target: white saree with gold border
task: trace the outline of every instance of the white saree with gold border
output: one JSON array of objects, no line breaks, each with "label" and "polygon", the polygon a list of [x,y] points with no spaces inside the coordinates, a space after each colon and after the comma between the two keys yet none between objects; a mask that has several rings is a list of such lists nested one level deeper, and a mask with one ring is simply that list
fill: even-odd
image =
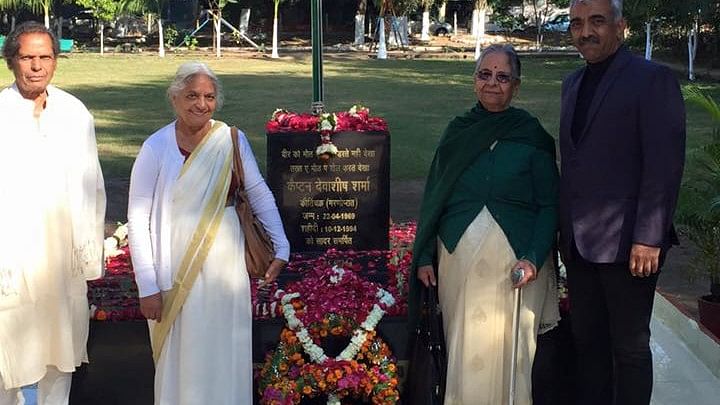
[{"label": "white saree with gold border", "polygon": [[[163,295],[163,320],[158,323],[150,321],[153,348],[156,359],[155,403],[173,405],[218,404],[252,404],[251,308],[249,280],[244,264],[244,239],[234,207],[225,205],[230,182],[232,149],[229,127],[217,121],[210,132],[196,148],[184,164],[172,190],[171,227],[171,259],[173,275],[173,288]],[[178,312],[174,320],[168,315],[174,310]]]}]

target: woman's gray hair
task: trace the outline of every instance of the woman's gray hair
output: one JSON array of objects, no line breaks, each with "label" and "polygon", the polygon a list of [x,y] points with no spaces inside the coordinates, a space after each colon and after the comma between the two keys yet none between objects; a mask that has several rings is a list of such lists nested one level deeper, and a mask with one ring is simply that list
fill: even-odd
[{"label": "woman's gray hair", "polygon": [[5,41],[2,52],[4,58],[9,69],[12,69],[12,59],[15,58],[18,54],[20,46],[19,41],[21,36],[25,34],[45,34],[49,36],[52,44],[53,56],[56,57],[60,52],[59,43],[53,31],[47,29],[44,25],[34,21],[27,21],[20,24],[11,32],[10,32]]},{"label": "woman's gray hair", "polygon": [[[601,0],[603,1],[607,1],[610,3],[613,14],[615,21],[619,21],[623,16],[623,0]],[[596,0],[571,0],[570,4],[570,8],[574,7],[577,3],[586,3],[590,1],[598,1]]]},{"label": "woman's gray hair", "polygon": [[477,74],[481,64],[485,57],[491,54],[500,53],[505,54],[508,58],[511,69],[511,74],[513,78],[519,80],[521,76],[521,63],[518,55],[512,45],[508,44],[492,44],[482,50],[481,54],[476,63],[474,74]]},{"label": "woman's gray hair", "polygon": [[204,75],[208,77],[214,85],[216,95],[217,111],[222,108],[224,101],[224,96],[222,86],[218,78],[215,74],[205,63],[197,62],[185,62],[178,69],[173,80],[167,90],[167,96],[171,103],[174,97],[178,95],[193,79],[197,75]]}]

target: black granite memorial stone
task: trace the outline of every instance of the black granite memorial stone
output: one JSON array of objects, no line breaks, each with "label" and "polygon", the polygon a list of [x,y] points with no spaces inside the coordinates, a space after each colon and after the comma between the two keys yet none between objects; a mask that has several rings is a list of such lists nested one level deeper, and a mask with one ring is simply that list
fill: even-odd
[{"label": "black granite memorial stone", "polygon": [[340,132],[332,135],[332,141],[338,149],[338,155],[322,161],[315,152],[320,136],[316,133],[273,133],[267,135],[267,182],[278,204],[286,233],[293,252],[316,252],[334,248],[341,250],[388,250],[389,214],[389,163],[390,159],[389,136],[388,132]]}]

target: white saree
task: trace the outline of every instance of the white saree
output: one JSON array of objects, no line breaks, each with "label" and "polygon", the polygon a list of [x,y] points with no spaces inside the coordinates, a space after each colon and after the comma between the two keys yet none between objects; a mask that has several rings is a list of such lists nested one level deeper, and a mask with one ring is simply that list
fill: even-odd
[{"label": "white saree", "polygon": [[[504,233],[487,209],[483,209],[468,227],[453,253],[449,254],[442,243],[438,241],[439,261],[438,289],[448,353],[447,383],[445,405],[496,405],[508,403],[509,377],[511,352],[513,299],[509,272],[517,259]],[[537,334],[552,329],[559,319],[556,279],[549,258],[535,281],[524,287],[520,315],[516,405],[531,405],[531,372],[535,351]]]},{"label": "white saree", "polygon": [[103,264],[102,255],[105,203],[103,179],[99,164],[92,116],[78,99],[49,85],[46,107],[38,118],[33,117],[34,102],[23,98],[14,86],[0,92],[0,221],[2,228],[0,235],[0,377],[6,390],[38,382],[45,374],[48,366],[54,366],[62,372],[71,372],[87,359],[86,345],[89,317],[86,280],[100,277]]},{"label": "white saree", "polygon": [[[172,190],[171,227],[171,254],[173,277],[173,288],[163,295],[164,304],[163,319],[160,323],[150,321],[153,347],[157,359],[155,382],[155,403],[173,405],[215,404],[219,405],[252,404],[251,312],[249,279],[244,265],[244,239],[234,207],[225,205],[230,182],[232,147],[229,128],[218,121],[184,164]],[[174,321],[166,317],[173,300],[186,293],[187,296]],[[183,280],[194,276],[195,281],[184,285],[191,286],[183,292]],[[169,329],[163,342],[158,340],[164,335],[159,328]]]}]

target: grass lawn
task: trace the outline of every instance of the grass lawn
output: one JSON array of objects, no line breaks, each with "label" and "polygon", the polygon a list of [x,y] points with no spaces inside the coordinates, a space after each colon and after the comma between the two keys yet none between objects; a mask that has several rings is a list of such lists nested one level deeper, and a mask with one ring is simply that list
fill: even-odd
[{"label": "grass lawn", "polygon": [[[449,120],[469,108],[475,101],[472,86],[473,61],[464,60],[388,60],[382,61],[338,55],[329,57],[325,64],[325,98],[327,111],[343,111],[357,103],[370,107],[373,113],[385,117],[389,124],[392,136],[392,152],[391,173],[393,179],[417,179],[425,176],[438,138]],[[191,58],[172,55],[163,59],[148,55],[112,56],[103,57],[89,54],[72,54],[61,59],[53,83],[79,97],[95,115],[101,161],[107,178],[128,178],[132,163],[140,145],[147,136],[173,119],[173,113],[165,97],[165,90],[178,65]],[[224,109],[216,114],[217,118],[236,125],[245,131],[252,143],[262,168],[265,161],[265,144],[264,123],[275,108],[280,107],[297,111],[308,111],[312,96],[311,60],[308,54],[296,57],[277,60],[233,57],[203,58],[219,75],[224,85],[226,100]],[[559,104],[561,82],[564,76],[583,64],[578,58],[547,58],[525,57],[523,61],[523,84],[514,104],[527,109],[536,114],[549,132],[557,137],[560,109]],[[710,117],[691,105],[688,109],[688,151],[702,144],[711,132]],[[12,75],[9,70],[0,69],[0,86],[12,83]],[[703,83],[712,94],[720,100],[720,84]]]}]

